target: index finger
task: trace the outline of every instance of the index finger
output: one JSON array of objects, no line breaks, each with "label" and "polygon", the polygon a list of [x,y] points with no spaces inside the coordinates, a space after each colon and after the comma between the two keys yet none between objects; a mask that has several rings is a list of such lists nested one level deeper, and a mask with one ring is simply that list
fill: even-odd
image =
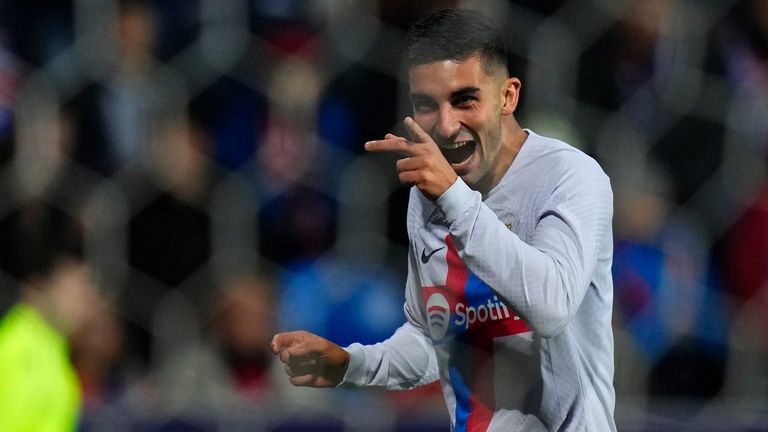
[{"label": "index finger", "polygon": [[386,139],[380,140],[367,141],[364,146],[366,151],[375,152],[392,152],[407,156],[413,155],[413,151],[410,147],[408,141],[404,138],[388,134]]}]

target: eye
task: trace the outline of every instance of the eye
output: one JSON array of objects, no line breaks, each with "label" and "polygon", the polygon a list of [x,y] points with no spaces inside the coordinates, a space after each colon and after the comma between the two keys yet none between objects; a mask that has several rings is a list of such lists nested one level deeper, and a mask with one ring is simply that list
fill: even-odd
[{"label": "eye", "polygon": [[425,99],[417,99],[412,102],[414,111],[420,113],[425,113],[433,111],[437,109],[436,105],[433,101]]},{"label": "eye", "polygon": [[456,97],[452,101],[452,105],[456,107],[469,107],[478,99],[474,96],[470,95],[461,95]]}]

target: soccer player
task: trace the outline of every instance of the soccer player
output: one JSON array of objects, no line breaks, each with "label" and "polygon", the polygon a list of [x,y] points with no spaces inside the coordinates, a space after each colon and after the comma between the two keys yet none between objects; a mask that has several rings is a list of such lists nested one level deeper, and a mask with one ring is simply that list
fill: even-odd
[{"label": "soccer player", "polygon": [[440,380],[454,431],[610,431],[616,429],[614,419],[612,308],[612,194],[609,179],[594,160],[567,144],[520,127],[514,116],[521,87],[520,80],[509,75],[503,42],[497,30],[474,11],[442,10],[431,13],[412,25],[405,57],[414,116],[403,119],[410,138],[387,134],[384,139],[366,142],[365,149],[372,152],[395,152],[405,156],[396,163],[401,182],[412,185],[407,218],[410,243],[409,266],[404,310],[408,321],[383,343],[365,346],[356,343],[344,348],[307,331],[276,334],[271,345],[294,385],[318,387],[383,387],[389,389],[408,389]]}]

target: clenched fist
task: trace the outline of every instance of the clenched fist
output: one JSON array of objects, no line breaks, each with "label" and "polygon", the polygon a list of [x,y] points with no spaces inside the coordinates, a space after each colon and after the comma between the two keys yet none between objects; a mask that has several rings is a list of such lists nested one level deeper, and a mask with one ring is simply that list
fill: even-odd
[{"label": "clenched fist", "polygon": [[297,386],[318,387],[335,387],[342,381],[349,364],[349,354],[341,347],[317,335],[304,331],[279,333],[274,336],[271,345],[273,353],[279,356],[284,365],[285,370],[290,379],[291,383]]}]

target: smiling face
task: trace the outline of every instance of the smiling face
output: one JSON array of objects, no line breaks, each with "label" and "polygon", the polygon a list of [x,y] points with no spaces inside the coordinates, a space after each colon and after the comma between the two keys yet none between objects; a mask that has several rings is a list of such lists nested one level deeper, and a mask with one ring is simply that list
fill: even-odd
[{"label": "smiling face", "polygon": [[477,54],[461,61],[447,60],[413,66],[409,70],[410,95],[414,111],[414,119],[434,140],[457,174],[473,189],[486,193],[501,180],[519,148],[517,136],[505,130],[505,116],[509,118],[516,127],[512,114],[516,106],[520,82],[515,78],[508,78],[502,70],[488,72]]}]

